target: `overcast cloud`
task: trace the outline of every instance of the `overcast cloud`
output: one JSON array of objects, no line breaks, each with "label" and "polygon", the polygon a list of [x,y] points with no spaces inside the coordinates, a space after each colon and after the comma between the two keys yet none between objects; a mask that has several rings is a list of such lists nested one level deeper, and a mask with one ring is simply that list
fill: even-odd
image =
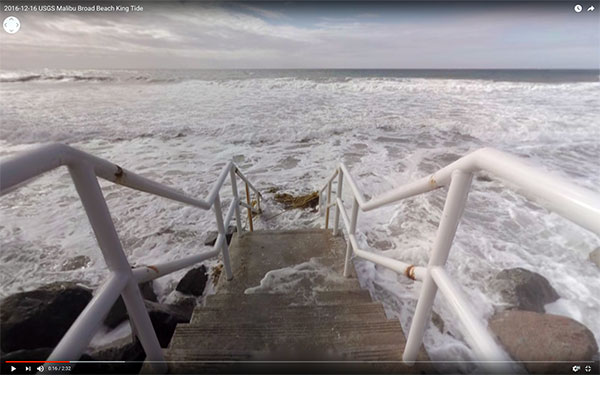
[{"label": "overcast cloud", "polygon": [[597,16],[573,13],[571,3],[564,3],[564,9],[559,5],[483,5],[479,3],[457,6],[432,3],[420,6],[401,4],[317,4],[253,3],[210,5],[155,5],[143,3],[145,10],[139,13],[1,13],[2,19],[9,15],[16,15],[21,21],[21,30],[13,36],[1,31],[0,66],[7,69],[72,68],[591,68],[599,68],[600,30]]}]

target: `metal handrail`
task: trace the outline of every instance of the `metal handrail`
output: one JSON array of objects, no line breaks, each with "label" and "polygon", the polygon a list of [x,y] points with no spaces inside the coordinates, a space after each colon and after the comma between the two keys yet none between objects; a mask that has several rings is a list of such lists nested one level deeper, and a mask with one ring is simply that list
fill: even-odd
[{"label": "metal handrail", "polygon": [[[441,291],[461,323],[465,339],[479,359],[487,362],[485,366],[495,371],[504,371],[511,368],[506,362],[511,360],[483,323],[473,313],[468,301],[444,269],[453,240],[465,206],[473,175],[477,171],[485,171],[514,185],[522,191],[525,196],[590,231],[600,236],[600,196],[586,189],[580,188],[561,178],[547,173],[514,156],[489,148],[482,148],[459,159],[431,175],[388,191],[367,201],[345,165],[341,163],[319,192],[320,203],[326,209],[325,230],[329,225],[329,208],[336,207],[333,229],[333,234],[337,236],[340,214],[347,232],[348,240],[344,270],[344,275],[349,277],[352,254],[423,282],[415,313],[411,324],[403,358],[405,363],[411,365],[415,362],[431,312],[437,289]],[[387,206],[398,201],[434,190],[448,185],[448,192],[430,258],[427,267],[417,267],[389,257],[359,248],[355,233],[359,210],[366,212]],[[343,180],[349,184],[353,198],[351,217],[347,214],[342,197]],[[335,201],[331,200],[332,186],[337,175],[338,179]],[[322,195],[327,189],[327,197]]]},{"label": "metal handrail", "polygon": [[[52,352],[47,361],[78,360],[120,295],[123,299],[135,331],[146,353],[146,360],[152,362],[151,366],[157,373],[166,371],[163,354],[139,289],[138,283],[149,281],[216,256],[221,252],[227,279],[233,278],[225,232],[235,214],[238,233],[242,232],[240,204],[236,175],[246,185],[246,198],[250,205],[250,189],[254,192],[258,207],[249,206],[249,223],[252,227],[252,212],[259,213],[261,194],[249,181],[232,161],[227,162],[206,199],[197,199],[187,194],[143,177],[105,160],[63,144],[57,143],[45,145],[23,154],[18,155],[0,163],[0,196],[4,195],[42,174],[61,166],[67,166],[110,272],[107,278]],[[99,177],[120,185],[166,198],[205,210],[213,208],[219,234],[212,249],[206,252],[161,264],[131,268],[118,237],[98,181]],[[228,175],[231,181],[233,199],[224,219],[222,213],[219,193]]]}]

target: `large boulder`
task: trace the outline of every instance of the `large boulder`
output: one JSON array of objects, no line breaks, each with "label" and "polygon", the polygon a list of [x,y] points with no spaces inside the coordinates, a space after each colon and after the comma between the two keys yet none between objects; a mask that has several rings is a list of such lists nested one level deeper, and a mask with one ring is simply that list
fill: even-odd
[{"label": "large boulder", "polygon": [[2,351],[7,353],[23,349],[54,348],[92,298],[92,290],[72,282],[62,282],[43,286],[35,290],[10,295],[0,303],[0,331]]},{"label": "large boulder", "polygon": [[184,277],[180,280],[176,288],[176,290],[184,294],[187,294],[195,296],[201,296],[204,292],[205,287],[208,280],[207,270],[204,264],[199,267],[192,269],[186,273]]},{"label": "large boulder", "polygon": [[[115,303],[111,308],[107,316],[104,321],[104,324],[108,327],[112,329],[118,326],[122,322],[129,318],[128,317],[127,311],[122,297],[119,297]],[[148,281],[139,285],[141,294],[144,299],[153,302],[157,302],[157,297],[153,289],[152,281]]]},{"label": "large boulder", "polygon": [[[595,360],[598,356],[598,347],[593,334],[589,329],[580,323],[567,317],[519,310],[507,310],[494,315],[489,321],[489,327],[512,358],[517,361],[534,361],[529,363],[522,363],[529,373],[544,373],[548,374],[570,372],[571,364],[555,363],[559,361],[570,361],[577,362],[587,360]],[[549,363],[540,363],[540,361],[549,361]]]},{"label": "large boulder", "polygon": [[503,302],[502,309],[515,309],[543,313],[545,312],[544,305],[558,300],[560,296],[545,278],[541,275],[522,268],[516,268],[503,270],[496,275],[496,279],[492,282],[492,287],[500,293]]}]

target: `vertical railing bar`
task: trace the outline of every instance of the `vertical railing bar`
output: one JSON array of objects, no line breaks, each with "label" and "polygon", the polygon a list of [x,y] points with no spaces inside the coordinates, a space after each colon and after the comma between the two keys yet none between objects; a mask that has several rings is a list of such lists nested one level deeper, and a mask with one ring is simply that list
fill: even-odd
[{"label": "vertical railing bar", "polygon": [[232,165],[230,172],[231,183],[232,189],[232,194],[234,198],[235,205],[236,227],[237,227],[238,235],[241,235],[242,233],[241,215],[240,208],[239,194],[237,186],[237,180],[235,170],[236,172],[236,166]]},{"label": "vertical railing bar", "polygon": [[[246,198],[248,206],[252,206],[251,201],[249,186],[247,182],[245,182]],[[253,232],[253,228],[252,211],[248,207],[247,211],[248,215],[249,227],[250,232]]]},{"label": "vertical railing bar", "polygon": [[[213,207],[215,215],[217,226],[218,232],[225,237],[226,231],[224,226],[222,213],[221,206],[220,196],[217,192],[214,202]],[[233,276],[231,268],[230,258],[227,240],[223,240],[221,249],[223,256],[223,263],[226,273],[227,280],[233,279]]]},{"label": "vertical railing bar", "polygon": [[328,204],[331,200],[331,194],[332,182],[331,180],[328,184],[327,196],[325,200],[326,213],[325,218],[325,230],[328,230],[329,226],[330,207],[328,207]]},{"label": "vertical railing bar", "polygon": [[[88,165],[79,164],[69,166],[70,173],[103,255],[108,267],[128,280],[127,284],[121,294],[125,303],[128,314],[135,325],[142,345],[149,361],[165,361],[162,351],[148,314],[137,283],[132,277],[131,267],[124,252],[98,181],[92,167]],[[152,368],[159,372],[165,372],[166,364],[158,364],[152,364]]]},{"label": "vertical railing bar", "polygon": [[[339,167],[338,180],[336,197],[341,200],[342,198],[342,193],[344,176],[341,167]],[[333,236],[334,235],[335,237],[338,233],[339,225],[339,215],[340,213],[339,206],[336,206],[336,210],[334,218]]]},{"label": "vertical railing bar", "polygon": [[449,254],[456,231],[465,206],[473,174],[455,170],[452,174],[446,199],[434,244],[427,271],[410,328],[403,356],[403,360],[410,365],[414,364],[421,346],[426,325],[430,318],[431,311],[437,291],[437,286],[430,273],[430,268],[445,265]]},{"label": "vertical railing bar", "polygon": [[350,240],[350,236],[355,234],[358,215],[359,208],[359,204],[356,196],[353,196],[353,200],[352,213],[348,235],[346,254],[345,258],[344,271],[344,277],[351,277],[350,261],[352,256],[352,245]]}]

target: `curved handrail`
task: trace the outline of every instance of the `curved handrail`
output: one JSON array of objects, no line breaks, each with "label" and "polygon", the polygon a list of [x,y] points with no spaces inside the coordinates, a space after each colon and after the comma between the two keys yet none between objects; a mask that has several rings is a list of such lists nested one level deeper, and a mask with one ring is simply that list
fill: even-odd
[{"label": "curved handrail", "polygon": [[[375,263],[424,282],[411,326],[403,358],[407,364],[413,364],[422,342],[425,326],[429,317],[437,289],[441,290],[463,325],[463,330],[467,341],[481,359],[488,361],[506,361],[510,359],[481,322],[475,316],[465,298],[454,284],[444,268],[456,230],[464,209],[474,172],[484,171],[509,182],[521,190],[525,196],[592,232],[600,235],[600,195],[574,185],[561,178],[540,170],[516,157],[491,148],[483,148],[469,154],[428,176],[403,185],[366,200],[345,164],[341,163],[319,191],[320,200],[323,204],[323,192],[327,191],[325,202],[326,215],[325,228],[329,226],[329,209],[335,206],[334,235],[338,233],[338,222],[340,214],[347,232],[348,238],[344,275],[349,276],[349,263],[353,252],[358,257]],[[449,186],[441,220],[427,268],[414,266],[389,257],[359,248],[355,233],[359,210],[366,212],[383,207],[404,199],[432,191],[444,186]],[[348,217],[341,194],[344,180],[348,182],[353,196],[352,216]],[[332,186],[336,176],[338,181],[335,201],[330,199]],[[502,369],[506,364],[496,364],[491,368]]]},{"label": "curved handrail", "polygon": [[[228,162],[222,170],[206,199],[197,199],[187,194],[134,173],[108,161],[60,143],[52,143],[0,162],[0,196],[4,195],[44,173],[62,166],[67,166],[110,272],[107,278],[49,356],[48,361],[78,360],[118,297],[122,296],[128,313],[149,361],[164,361],[163,354],[139,290],[138,283],[149,281],[221,254],[227,278],[232,279],[232,274],[226,237],[226,231],[235,213],[238,232],[242,232],[240,205],[249,208],[249,223],[252,228],[252,212],[260,213],[260,193],[249,181],[232,161]],[[112,221],[109,210],[98,182],[98,177],[132,189],[156,195],[205,210],[213,209],[217,225],[218,235],[213,248],[206,252],[165,263],[131,269]],[[229,174],[233,199],[224,219],[221,209],[220,191]],[[246,184],[246,199],[250,205],[250,188],[255,193],[258,209],[240,201],[236,178],[240,178]],[[167,364],[151,364],[159,372],[164,371]]]}]

